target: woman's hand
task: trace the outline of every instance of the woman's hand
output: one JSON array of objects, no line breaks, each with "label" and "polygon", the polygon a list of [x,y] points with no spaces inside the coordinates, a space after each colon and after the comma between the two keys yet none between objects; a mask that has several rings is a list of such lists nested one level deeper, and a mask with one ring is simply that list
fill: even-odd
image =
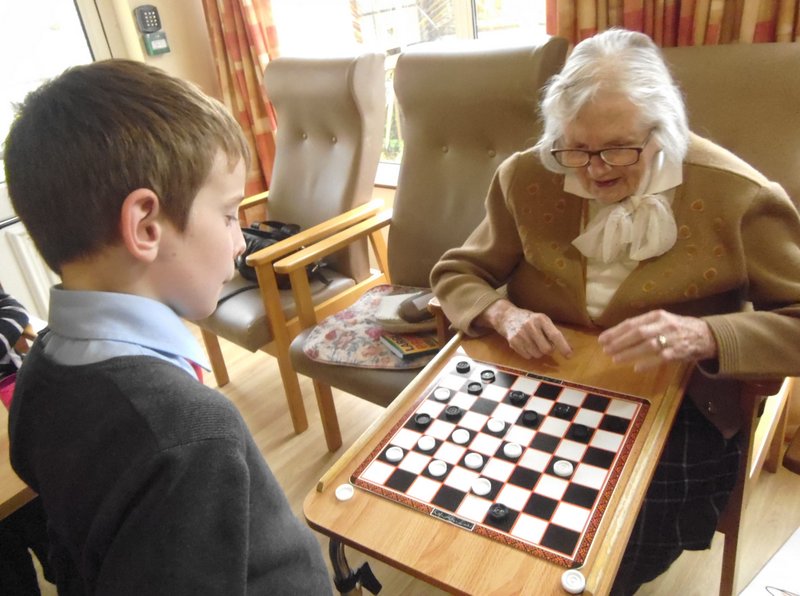
[{"label": "woman's hand", "polygon": [[634,369],[640,371],[654,367],[665,361],[695,361],[717,357],[717,346],[716,341],[707,323],[698,318],[681,316],[661,310],[655,310],[639,316],[628,319],[600,334],[598,339],[606,354],[612,357],[614,363],[635,362]]},{"label": "woman's hand", "polygon": [[492,328],[505,338],[513,350],[525,358],[538,358],[551,353],[555,348],[565,357],[571,356],[572,349],[563,335],[546,315],[525,310],[515,306],[509,301],[504,299],[495,302],[484,310],[475,321],[479,326]]}]

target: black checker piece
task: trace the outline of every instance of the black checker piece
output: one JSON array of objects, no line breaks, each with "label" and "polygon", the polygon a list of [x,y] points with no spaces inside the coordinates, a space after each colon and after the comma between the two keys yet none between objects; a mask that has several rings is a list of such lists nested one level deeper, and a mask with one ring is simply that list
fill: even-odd
[{"label": "black checker piece", "polygon": [[518,422],[524,426],[532,428],[538,428],[541,423],[541,417],[538,413],[533,410],[524,410],[520,415]]},{"label": "black checker piece", "polygon": [[576,415],[577,409],[573,406],[563,403],[556,403],[553,407],[551,413],[556,417],[565,420],[570,420]]},{"label": "black checker piece", "polygon": [[562,390],[561,386],[556,385],[545,382],[541,382],[539,386],[534,393],[536,396],[548,399],[555,400],[560,394]]},{"label": "black checker piece", "polygon": [[521,391],[516,390],[512,390],[504,397],[503,402],[511,404],[515,406],[522,407],[527,401],[529,396]]},{"label": "black checker piece", "polygon": [[[498,529],[504,532],[509,532],[519,514],[519,512],[512,510],[501,504],[496,503],[490,507],[484,522],[490,526]],[[505,514],[500,514],[505,510]]]},{"label": "black checker piece", "polygon": [[567,434],[569,438],[579,443],[588,444],[594,430],[582,424],[573,423],[569,428]]}]

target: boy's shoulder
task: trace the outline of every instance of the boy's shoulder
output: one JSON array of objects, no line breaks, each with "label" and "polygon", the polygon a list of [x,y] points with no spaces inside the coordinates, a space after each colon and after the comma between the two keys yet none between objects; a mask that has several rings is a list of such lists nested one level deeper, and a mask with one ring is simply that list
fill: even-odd
[{"label": "boy's shoulder", "polygon": [[20,372],[18,384],[22,402],[30,408],[28,415],[35,416],[42,411],[60,411],[65,420],[74,418],[104,420],[104,425],[115,424],[121,428],[137,426],[163,449],[174,445],[208,439],[244,440],[246,428],[235,406],[219,392],[203,385],[181,368],[158,358],[149,356],[123,356],[88,365],[64,366],[57,364],[42,353],[35,345]]}]

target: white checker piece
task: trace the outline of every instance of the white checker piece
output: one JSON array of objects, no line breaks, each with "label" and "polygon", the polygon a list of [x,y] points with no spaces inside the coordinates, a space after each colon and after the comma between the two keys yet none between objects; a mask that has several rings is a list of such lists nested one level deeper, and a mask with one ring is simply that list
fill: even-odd
[{"label": "white checker piece", "polygon": [[590,443],[591,446],[614,452],[618,451],[624,438],[624,435],[613,433],[599,429],[595,431]]},{"label": "white checker piece", "polygon": [[426,434],[442,441],[447,440],[455,427],[454,424],[438,419],[434,419],[426,431]]},{"label": "white checker piece", "polygon": [[519,538],[540,545],[542,537],[549,526],[548,522],[521,512],[510,533]]},{"label": "white checker piece", "polygon": [[563,437],[566,433],[571,422],[564,420],[552,416],[548,416],[543,421],[539,427],[538,430],[543,433],[558,437]]},{"label": "white checker piece", "polygon": [[628,419],[633,419],[638,407],[636,403],[617,399],[612,400],[605,413]]},{"label": "white checker piece", "polygon": [[561,500],[569,484],[568,481],[545,474],[541,476],[533,492],[557,500]]},{"label": "white checker piece", "polygon": [[408,450],[412,449],[416,444],[421,434],[406,428],[401,428],[391,440],[390,442],[392,445],[396,445]]},{"label": "white checker piece", "polygon": [[456,465],[444,481],[444,484],[461,491],[465,492],[469,492],[473,482],[481,475],[477,472]]},{"label": "white checker piece", "polygon": [[480,397],[497,402],[499,402],[507,395],[508,391],[506,388],[493,384],[489,384],[484,387]]},{"label": "white checker piece", "polygon": [[459,407],[465,410],[470,410],[470,409],[476,400],[477,396],[467,393],[462,392],[458,392],[448,403],[448,405],[454,405]]},{"label": "white checker piece", "polygon": [[521,411],[519,407],[508,405],[510,404],[499,403],[493,412],[491,416],[512,424],[516,423],[520,416]]},{"label": "white checker piece", "polygon": [[513,472],[515,468],[515,465],[509,462],[502,460],[493,458],[488,461],[481,472],[481,475],[490,478],[497,480],[501,482],[506,482]]},{"label": "white checker piece", "polygon": [[521,512],[532,495],[529,490],[510,484],[506,484],[500,491],[497,496],[496,501],[505,505],[511,509]]},{"label": "white checker piece", "polygon": [[489,416],[472,411],[467,411],[458,422],[459,426],[467,428],[477,432],[482,430],[488,421]]},{"label": "white checker piece", "polygon": [[441,486],[441,483],[430,479],[424,476],[418,476],[405,492],[410,496],[427,502],[431,501]]},{"label": "white checker piece", "polygon": [[573,420],[574,423],[584,425],[591,428],[597,428],[604,415],[600,412],[594,411],[589,409],[581,408],[577,413]]},{"label": "white checker piece", "polygon": [[367,480],[383,485],[396,468],[376,459],[365,470],[362,475]]},{"label": "white checker piece", "polygon": [[420,474],[426,467],[431,460],[430,456],[421,454],[413,451],[409,451],[403,460],[398,464],[398,468],[402,469],[415,474]]},{"label": "white checker piece", "polygon": [[506,433],[503,437],[505,441],[510,442],[517,443],[524,446],[530,444],[536,432],[532,429],[517,425],[513,425]]},{"label": "white checker piece", "polygon": [[489,508],[493,503],[488,500],[468,494],[464,499],[457,509],[455,513],[459,516],[471,521],[480,522],[484,519]]},{"label": "white checker piece", "polygon": [[562,458],[574,461],[579,461],[583,456],[587,448],[584,444],[569,440],[563,440],[555,450],[554,455]]},{"label": "white checker piece", "polygon": [[606,470],[598,467],[582,463],[579,463],[573,475],[571,480],[576,483],[595,489],[601,489],[606,479]]},{"label": "white checker piece", "polygon": [[551,519],[551,522],[572,530],[582,533],[587,522],[591,510],[561,501],[557,507]]},{"label": "white checker piece", "polygon": [[519,376],[511,386],[509,390],[515,390],[520,391],[527,394],[531,394],[537,389],[541,381],[530,378]]},{"label": "white checker piece", "polygon": [[579,391],[573,388],[565,387],[559,395],[557,401],[561,403],[565,403],[579,408],[583,402],[586,394],[584,391]]},{"label": "white checker piece", "polygon": [[442,460],[452,465],[456,465],[464,455],[466,451],[466,448],[449,442],[444,442],[436,452],[434,458]]},{"label": "white checker piece", "polygon": [[519,464],[527,468],[538,472],[542,472],[546,470],[553,455],[534,449],[526,449],[519,461]]},{"label": "white checker piece", "polygon": [[478,433],[468,447],[472,450],[489,456],[493,456],[497,452],[503,441],[499,438],[494,436]]}]

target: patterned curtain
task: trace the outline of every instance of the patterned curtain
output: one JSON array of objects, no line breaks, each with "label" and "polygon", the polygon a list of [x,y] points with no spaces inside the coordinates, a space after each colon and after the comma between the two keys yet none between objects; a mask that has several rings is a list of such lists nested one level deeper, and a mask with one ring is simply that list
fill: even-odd
[{"label": "patterned curtain", "polygon": [[800,38],[800,0],[547,0],[547,34],[565,37],[573,44],[598,32],[615,26],[646,33],[661,47],[763,42],[797,42]]},{"label": "patterned curtain", "polygon": [[263,84],[263,72],[268,62],[278,56],[278,41],[273,19],[270,0],[203,0],[212,51],[223,100],[235,116],[247,136],[250,145],[252,156],[245,192],[247,196],[269,189],[275,152],[274,132],[276,127],[274,111],[266,96]]}]

